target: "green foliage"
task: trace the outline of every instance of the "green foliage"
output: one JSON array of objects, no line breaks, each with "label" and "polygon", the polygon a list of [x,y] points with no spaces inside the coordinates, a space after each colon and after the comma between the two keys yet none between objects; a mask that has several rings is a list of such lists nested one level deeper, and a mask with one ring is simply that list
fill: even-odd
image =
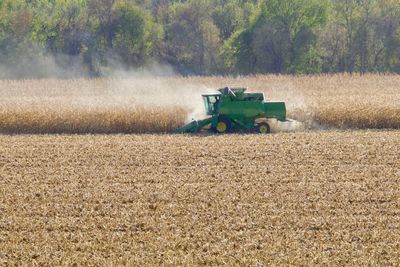
[{"label": "green foliage", "polygon": [[211,18],[211,14],[212,8],[211,1],[205,0],[193,0],[186,3],[175,3],[171,5],[168,14],[166,29],[166,35],[165,44],[166,42],[165,52],[168,56],[165,61],[173,65],[177,65],[180,70],[186,73],[206,73],[215,67],[215,57],[219,42],[219,33],[218,29],[213,22]]},{"label": "green foliage", "polygon": [[219,73],[227,74],[231,74],[236,73],[237,60],[237,56],[238,52],[236,48],[240,46],[235,43],[239,40],[238,36],[242,33],[240,31],[236,31],[229,39],[228,38],[220,48],[217,55],[217,68]]},{"label": "green foliage", "polygon": [[35,53],[32,48],[32,41],[30,37],[30,33],[32,30],[32,23],[33,17],[32,12],[24,1],[20,0],[4,0],[1,5],[0,14],[0,63],[12,68],[20,69],[18,67],[24,64],[22,55],[26,54],[30,55]]},{"label": "green foliage", "polygon": [[[285,73],[301,73],[310,71],[310,63],[314,63],[318,62],[313,58],[317,55],[313,52],[313,47],[316,41],[315,31],[325,23],[327,6],[326,2],[313,0],[300,0],[295,2],[288,0],[266,0],[261,7],[261,11],[251,24],[249,28],[239,35],[236,43],[238,51],[236,55],[238,59],[237,66],[239,72],[244,73],[262,72]],[[317,70],[318,66],[311,66],[311,70]]]},{"label": "green foliage", "polygon": [[151,19],[150,15],[145,12],[140,8],[130,3],[120,1],[114,8],[115,16],[115,28],[114,33],[115,35],[112,42],[112,46],[123,63],[124,63],[128,66],[135,66],[137,67],[143,65],[151,55],[151,50],[154,45],[153,41],[157,41],[158,33],[154,33],[156,29],[153,26],[153,22]]},{"label": "green foliage", "polygon": [[217,6],[214,10],[212,15],[214,23],[218,28],[220,32],[220,37],[224,40],[228,39],[231,35],[244,26],[244,18],[243,9],[238,6],[238,1],[231,1],[223,5]]},{"label": "green foliage", "polygon": [[335,71],[358,72],[380,71],[381,72],[398,71],[393,63],[394,59],[399,58],[399,53],[398,49],[399,45],[396,41],[396,32],[400,25],[400,3],[395,0],[339,0],[335,1],[331,1],[329,12],[329,20],[326,27],[326,31],[320,34],[318,46],[322,61],[322,71]]},{"label": "green foliage", "polygon": [[87,74],[98,75],[102,73],[101,69],[108,66],[141,67],[154,62],[170,65],[183,74],[234,74],[279,73],[362,72],[400,72],[400,2],[395,0],[204,0],[6,0],[0,0],[0,63],[21,73],[31,62],[42,61],[49,56],[60,66],[67,69],[72,67],[78,60]]}]

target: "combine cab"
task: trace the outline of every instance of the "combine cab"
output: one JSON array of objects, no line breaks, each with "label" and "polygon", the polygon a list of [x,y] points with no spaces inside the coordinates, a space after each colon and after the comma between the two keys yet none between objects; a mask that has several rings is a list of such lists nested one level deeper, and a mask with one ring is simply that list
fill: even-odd
[{"label": "combine cab", "polygon": [[203,120],[194,120],[190,123],[175,131],[179,133],[194,133],[198,132],[202,129],[207,127],[217,133],[225,133],[240,130],[253,130],[259,133],[270,133],[270,126],[265,119],[276,119],[280,121],[286,121],[286,110],[284,102],[273,102],[265,101],[263,93],[246,93],[246,88],[229,88],[228,87],[217,90],[221,93],[202,95],[206,112],[210,117]]}]

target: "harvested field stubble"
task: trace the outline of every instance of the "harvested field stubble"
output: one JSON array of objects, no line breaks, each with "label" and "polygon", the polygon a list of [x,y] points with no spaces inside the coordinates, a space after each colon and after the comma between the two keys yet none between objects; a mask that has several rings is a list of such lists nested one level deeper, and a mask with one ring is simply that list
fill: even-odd
[{"label": "harvested field stubble", "polygon": [[341,74],[328,76],[260,76],[232,78],[228,77],[190,77],[160,78],[148,77],[116,80],[110,79],[78,80],[65,81],[57,80],[0,81],[0,133],[150,133],[169,132],[193,118],[201,118],[203,109],[200,93],[210,93],[213,89],[225,86],[236,86],[247,87],[254,91],[263,91],[268,99],[281,100],[287,102],[288,116],[303,123],[301,129],[338,128],[342,129],[357,128],[365,129],[372,128],[400,128],[400,75],[355,75]]},{"label": "harvested field stubble", "polygon": [[398,266],[400,262],[400,131],[354,131],[348,132],[287,133],[264,136],[256,135],[236,135],[193,137],[179,135],[87,136],[0,136],[0,265],[102,265],[167,265],[229,265],[315,265]]}]

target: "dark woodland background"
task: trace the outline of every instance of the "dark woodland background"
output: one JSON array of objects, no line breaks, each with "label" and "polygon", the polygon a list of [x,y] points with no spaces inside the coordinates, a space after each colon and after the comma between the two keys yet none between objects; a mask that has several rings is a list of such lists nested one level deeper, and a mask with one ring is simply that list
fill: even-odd
[{"label": "dark woodland background", "polygon": [[0,0],[0,78],[37,78],[49,76],[101,76],[109,69],[119,68],[140,70],[157,66],[167,66],[175,73],[186,75],[231,75],[265,73],[298,74],[348,72],[364,73],[369,72],[400,72],[400,2],[396,0],[204,0],[173,1],[167,0]]}]

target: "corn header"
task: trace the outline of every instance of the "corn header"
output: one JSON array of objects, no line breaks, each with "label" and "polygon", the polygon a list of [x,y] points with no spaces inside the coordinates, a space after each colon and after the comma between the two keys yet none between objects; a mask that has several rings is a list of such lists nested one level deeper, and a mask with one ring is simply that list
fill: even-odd
[{"label": "corn header", "polygon": [[209,117],[202,120],[194,120],[190,123],[180,128],[176,129],[176,133],[194,133],[199,132],[202,128],[207,128],[217,133],[225,133],[240,130],[252,130],[259,133],[270,133],[271,129],[267,119],[275,119],[281,121],[286,121],[286,108],[284,102],[280,102],[264,101],[264,93],[247,93],[245,88],[230,88],[226,87],[218,90],[219,94],[208,94],[202,95],[206,112]]}]

